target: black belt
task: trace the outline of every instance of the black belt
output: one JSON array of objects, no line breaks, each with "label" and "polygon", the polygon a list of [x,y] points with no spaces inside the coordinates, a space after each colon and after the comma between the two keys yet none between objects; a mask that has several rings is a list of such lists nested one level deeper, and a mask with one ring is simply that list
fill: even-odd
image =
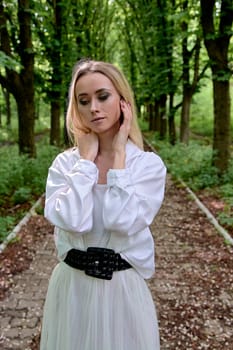
[{"label": "black belt", "polygon": [[114,271],[119,271],[128,269],[132,267],[128,262],[121,257],[119,253],[115,253],[114,250],[110,249],[95,247],[90,247],[85,251],[76,249],[72,249],[68,252],[66,257],[64,260],[65,263],[74,268],[85,271],[86,274],[90,276],[102,279],[111,280]]}]

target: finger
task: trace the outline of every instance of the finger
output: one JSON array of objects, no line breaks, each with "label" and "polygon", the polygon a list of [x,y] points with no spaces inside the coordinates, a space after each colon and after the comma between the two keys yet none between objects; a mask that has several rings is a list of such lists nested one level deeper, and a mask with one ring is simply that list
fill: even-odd
[{"label": "finger", "polygon": [[122,101],[121,105],[121,109],[123,113],[124,117],[124,120],[131,120],[132,118],[132,111],[130,103],[126,103],[125,101]]}]

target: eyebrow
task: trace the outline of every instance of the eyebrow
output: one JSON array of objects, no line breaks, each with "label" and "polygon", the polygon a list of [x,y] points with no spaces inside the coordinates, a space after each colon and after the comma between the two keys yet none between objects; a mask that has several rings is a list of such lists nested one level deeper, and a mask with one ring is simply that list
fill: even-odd
[{"label": "eyebrow", "polygon": [[[106,91],[110,92],[112,90],[107,88],[106,88],[102,88],[97,90],[96,89],[95,94]],[[87,96],[89,94],[87,93],[81,93],[77,96],[79,97],[83,96]]]}]

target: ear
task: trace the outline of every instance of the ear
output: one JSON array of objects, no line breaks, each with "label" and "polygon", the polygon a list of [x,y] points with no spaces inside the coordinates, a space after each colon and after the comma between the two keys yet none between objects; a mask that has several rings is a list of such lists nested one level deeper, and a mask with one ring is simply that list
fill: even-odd
[{"label": "ear", "polygon": [[124,115],[122,111],[121,112],[120,117],[119,121],[120,119],[120,124],[121,126],[124,120]]}]

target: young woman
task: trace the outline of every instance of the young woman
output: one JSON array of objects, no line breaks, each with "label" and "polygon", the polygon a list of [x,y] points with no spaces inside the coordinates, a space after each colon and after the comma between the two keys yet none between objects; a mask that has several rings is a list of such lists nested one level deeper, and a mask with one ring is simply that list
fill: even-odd
[{"label": "young woman", "polygon": [[49,170],[46,191],[45,216],[55,227],[55,241],[60,261],[53,271],[49,285],[45,306],[40,349],[45,350],[159,350],[159,335],[155,309],[150,292],[144,279],[150,278],[154,272],[154,245],[149,226],[159,209],[163,200],[166,171],[164,164],[156,154],[143,151],[142,137],[137,122],[133,94],[125,77],[113,64],[88,60],[78,63],[75,67],[71,84],[67,117],[67,127],[74,143],[74,147],[58,155]]}]

